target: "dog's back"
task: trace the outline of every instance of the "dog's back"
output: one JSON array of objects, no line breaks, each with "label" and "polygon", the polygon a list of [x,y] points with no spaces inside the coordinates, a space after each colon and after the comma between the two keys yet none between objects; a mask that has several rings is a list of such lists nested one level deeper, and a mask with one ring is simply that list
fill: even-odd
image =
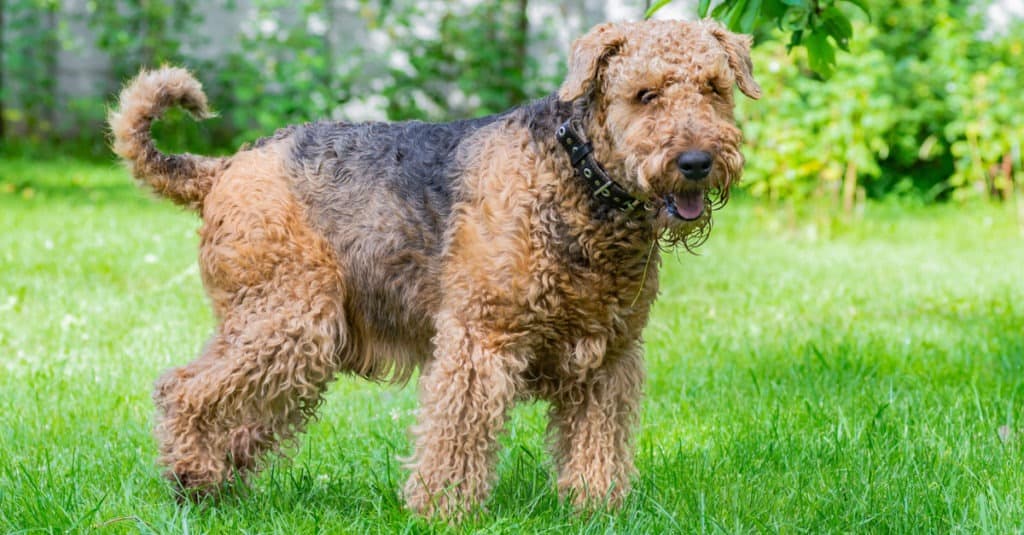
[{"label": "dog's back", "polygon": [[483,118],[439,124],[417,122],[385,123],[312,123],[292,128],[289,137],[289,163],[296,194],[312,211],[313,222],[322,229],[341,252],[347,248],[338,228],[352,225],[395,226],[414,226],[424,235],[439,235],[451,210],[461,169],[460,145],[482,127],[495,122],[498,115]]},{"label": "dog's back", "polygon": [[433,318],[440,303],[439,272],[444,246],[444,236],[458,192],[463,158],[460,148],[482,128],[500,119],[500,115],[441,124],[417,122],[355,124],[318,122],[295,127],[283,142],[288,148],[287,168],[294,196],[306,207],[310,225],[329,242],[340,263],[348,291],[345,306],[364,343],[374,345],[365,350],[376,354],[369,360],[405,362],[430,356],[429,342],[434,333]]}]

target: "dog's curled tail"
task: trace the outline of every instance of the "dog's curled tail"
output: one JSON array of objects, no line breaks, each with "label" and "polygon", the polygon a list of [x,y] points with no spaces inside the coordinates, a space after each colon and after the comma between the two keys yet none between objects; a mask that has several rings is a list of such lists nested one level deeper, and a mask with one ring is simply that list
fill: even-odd
[{"label": "dog's curled tail", "polygon": [[164,154],[157,149],[150,131],[152,123],[169,108],[176,105],[186,110],[196,119],[204,119],[213,116],[209,109],[201,84],[185,69],[165,66],[153,71],[144,70],[124,87],[120,95],[118,107],[109,113],[108,120],[113,136],[113,151],[127,162],[136,178],[150,185],[155,191],[179,204],[198,210],[210,189],[217,174],[224,167],[225,159],[188,154]]}]

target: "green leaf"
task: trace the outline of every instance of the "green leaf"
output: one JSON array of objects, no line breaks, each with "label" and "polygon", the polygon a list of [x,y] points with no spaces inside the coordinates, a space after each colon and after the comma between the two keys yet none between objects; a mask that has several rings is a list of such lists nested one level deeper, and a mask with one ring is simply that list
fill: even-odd
[{"label": "green leaf", "polygon": [[658,0],[651,5],[649,9],[645,12],[644,18],[649,18],[657,11],[672,1],[670,0]]},{"label": "green leaf", "polygon": [[849,51],[849,41],[853,34],[853,30],[852,25],[847,17],[837,8],[833,6],[826,9],[821,16],[822,26],[827,33],[832,36],[838,46],[845,51]]},{"label": "green leaf", "polygon": [[792,52],[793,48],[800,45],[802,41],[803,30],[795,30],[791,35],[790,41],[787,45],[787,53]]},{"label": "green leaf", "polygon": [[737,0],[737,1],[731,10],[729,14],[727,26],[733,31],[740,31],[740,20],[749,2],[748,0]]},{"label": "green leaf", "polygon": [[857,6],[860,10],[864,12],[870,22],[872,21],[872,17],[867,3],[865,0],[844,0]]},{"label": "green leaf", "polygon": [[710,6],[710,0],[699,0],[698,7],[697,11],[700,18],[706,18],[708,10]]},{"label": "green leaf", "polygon": [[852,25],[847,17],[837,8],[833,6],[824,10],[821,16],[822,22],[827,26],[833,26],[837,32],[831,32],[834,36],[838,36],[847,39],[852,37],[853,31]]},{"label": "green leaf", "polygon": [[809,24],[811,11],[804,7],[789,7],[785,12],[779,22],[779,27],[786,31],[795,31],[805,29]]},{"label": "green leaf", "polygon": [[788,8],[781,0],[768,0],[764,2],[761,12],[763,20],[772,20],[777,21],[781,30],[781,20]]},{"label": "green leaf", "polygon": [[807,49],[810,68],[824,78],[830,78],[834,72],[835,64],[835,50],[829,42],[825,33],[818,31],[814,31],[805,38],[803,43]]},{"label": "green leaf", "polygon": [[751,0],[747,5],[740,20],[739,28],[742,33],[750,33],[752,30],[761,10],[762,0]]},{"label": "green leaf", "polygon": [[721,21],[724,19],[724,15],[734,6],[734,0],[725,0],[714,8],[711,13],[711,17],[717,20]]}]

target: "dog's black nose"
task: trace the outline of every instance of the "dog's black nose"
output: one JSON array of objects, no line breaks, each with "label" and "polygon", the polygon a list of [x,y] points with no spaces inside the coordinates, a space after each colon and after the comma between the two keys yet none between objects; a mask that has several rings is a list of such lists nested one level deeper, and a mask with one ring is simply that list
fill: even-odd
[{"label": "dog's black nose", "polygon": [[680,170],[687,179],[694,180],[700,180],[708,176],[711,170],[713,162],[712,156],[708,152],[702,151],[688,151],[679,155],[677,159],[677,164]]}]

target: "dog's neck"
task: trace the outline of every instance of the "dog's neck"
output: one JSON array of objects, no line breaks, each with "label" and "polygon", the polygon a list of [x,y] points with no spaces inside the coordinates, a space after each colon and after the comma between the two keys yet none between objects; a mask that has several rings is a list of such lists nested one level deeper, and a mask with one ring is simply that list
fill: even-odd
[{"label": "dog's neck", "polygon": [[[559,129],[568,121],[573,121],[577,126],[577,137],[588,143],[595,141],[593,128],[595,120],[583,99],[571,102],[560,100],[556,93],[519,108],[519,123],[529,130],[539,151],[552,156],[545,160],[551,164],[556,181],[552,184],[558,191],[556,203],[578,207],[575,214],[582,214],[586,221],[577,222],[594,230],[609,231],[616,235],[627,229],[631,231],[643,229],[644,239],[653,235],[653,214],[643,202],[627,213],[616,204],[608,203],[600,194],[594,195],[607,181],[602,181],[600,185],[584,181],[582,171],[573,166],[571,150],[566,150],[564,143],[559,141]],[[621,170],[600,160],[600,143],[593,143],[591,157],[610,180]],[[625,195],[634,198],[619,180],[614,181]]]},{"label": "dog's neck", "polygon": [[578,178],[592,190],[592,195],[597,201],[625,214],[631,214],[636,211],[643,209],[643,201],[634,197],[613,179],[608,174],[594,156],[592,144],[588,140],[577,117],[571,117],[559,126],[555,134],[557,141],[565,150]]},{"label": "dog's neck", "polygon": [[584,119],[580,124],[587,138],[593,139],[592,120],[585,115],[579,115],[579,103],[560,101],[555,94],[520,108],[517,123],[530,132],[532,144],[545,170],[536,176],[538,181],[530,190],[536,197],[535,209],[538,213],[538,231],[548,235],[543,242],[548,253],[574,270],[582,270],[592,276],[608,276],[621,291],[623,303],[632,305],[640,294],[638,306],[646,306],[654,296],[648,290],[655,287],[660,258],[654,222],[654,213],[640,208],[629,214],[594,197],[594,189],[578,176],[569,156],[557,138],[558,128],[572,117]]},{"label": "dog's neck", "polygon": [[[589,141],[594,134],[590,129],[594,121],[580,102],[567,102],[559,100],[555,94],[526,106],[521,117],[522,124],[530,130],[539,150],[552,156],[545,161],[550,163],[554,180],[549,191],[544,185],[537,189],[560,214],[560,218],[567,224],[574,239],[596,240],[604,243],[603,248],[611,247],[628,256],[627,251],[640,251],[646,259],[651,244],[655,239],[653,215],[642,203],[629,213],[593,194],[602,186],[585,182],[581,176],[582,172],[572,165],[571,153],[558,139],[559,128],[568,121],[576,120],[582,140]],[[609,178],[615,175],[602,165],[602,170]],[[600,161],[596,151],[595,162]]]},{"label": "dog's neck", "polygon": [[[532,133],[535,141],[546,151],[551,151],[554,170],[563,180],[559,187],[574,195],[579,194],[585,203],[592,218],[614,226],[626,220],[641,221],[648,219],[647,206],[643,199],[639,199],[613,177],[623,170],[600,160],[600,144],[595,142],[594,130],[595,119],[584,98],[569,102],[560,100],[555,93],[521,108],[521,121]],[[560,129],[568,123],[566,130]],[[569,140],[574,144],[567,147]],[[574,154],[574,147],[580,147]]]}]

